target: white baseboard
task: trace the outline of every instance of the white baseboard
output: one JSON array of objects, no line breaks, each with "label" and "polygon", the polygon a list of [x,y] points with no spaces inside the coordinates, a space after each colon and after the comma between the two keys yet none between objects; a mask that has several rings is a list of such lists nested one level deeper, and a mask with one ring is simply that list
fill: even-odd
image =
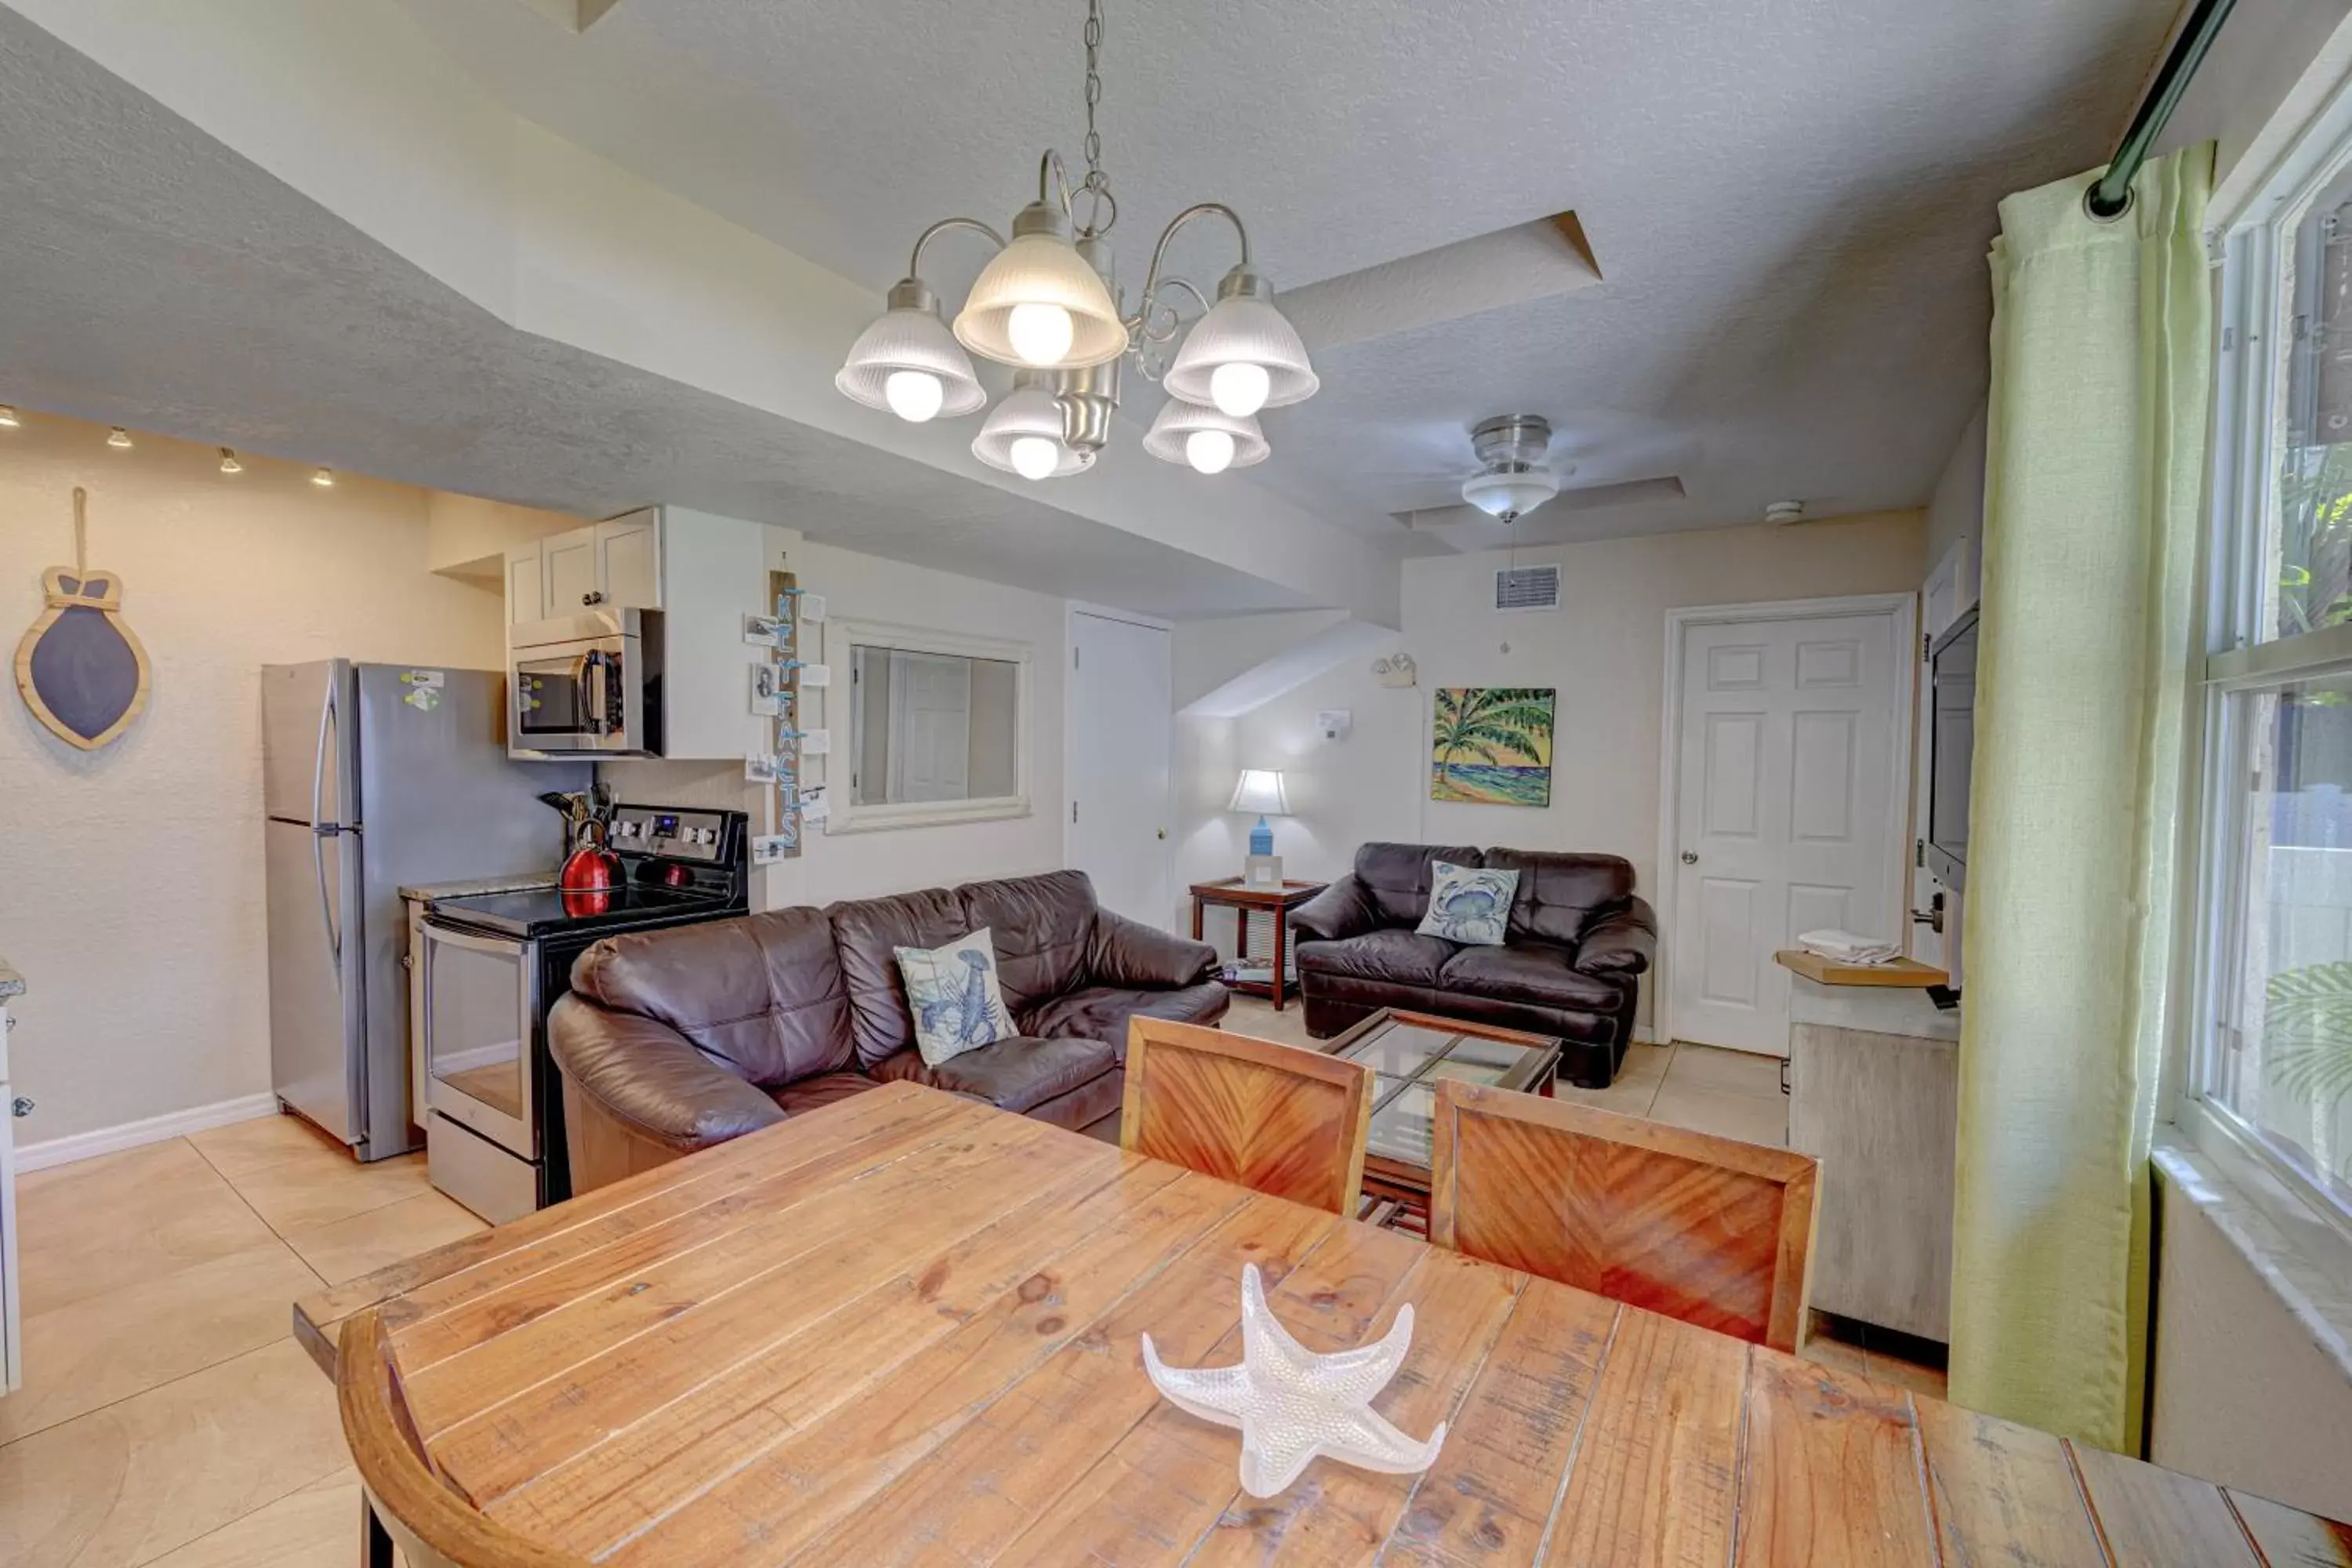
[{"label": "white baseboard", "polygon": [[278,1107],[275,1094],[264,1092],[22,1146],[15,1152],[15,1164],[20,1172],[37,1171],[277,1113]]}]

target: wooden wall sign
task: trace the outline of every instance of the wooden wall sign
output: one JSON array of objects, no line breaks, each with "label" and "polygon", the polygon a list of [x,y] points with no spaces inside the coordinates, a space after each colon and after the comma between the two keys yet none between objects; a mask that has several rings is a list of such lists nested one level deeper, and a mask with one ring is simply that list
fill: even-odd
[{"label": "wooden wall sign", "polygon": [[74,489],[75,563],[70,569],[55,565],[42,574],[47,607],[19,644],[15,667],[18,689],[30,711],[55,734],[81,750],[95,751],[117,739],[142,711],[149,690],[150,667],[144,649],[120,615],[122,584],[117,574],[90,574],[86,565],[87,490]]}]

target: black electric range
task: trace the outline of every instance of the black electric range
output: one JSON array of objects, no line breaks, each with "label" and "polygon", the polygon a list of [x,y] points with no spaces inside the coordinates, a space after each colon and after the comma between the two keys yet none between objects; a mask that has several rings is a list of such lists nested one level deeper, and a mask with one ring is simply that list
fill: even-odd
[{"label": "black electric range", "polygon": [[604,937],[740,916],[748,912],[748,817],[740,812],[625,805],[614,808],[608,842],[622,872],[612,889],[568,892],[552,886],[433,899],[424,916],[419,1046],[426,1063],[428,1169],[436,1184],[487,1219],[503,1222],[572,1195],[559,1074],[547,1047],[547,1013],[567,991],[578,956]]}]

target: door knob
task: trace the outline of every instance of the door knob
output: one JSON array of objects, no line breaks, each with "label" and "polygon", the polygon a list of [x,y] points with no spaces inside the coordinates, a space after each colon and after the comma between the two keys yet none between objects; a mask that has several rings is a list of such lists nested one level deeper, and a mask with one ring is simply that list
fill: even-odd
[{"label": "door knob", "polygon": [[592,591],[583,595],[582,599],[583,605],[593,605],[603,602],[605,595],[599,591]]},{"label": "door knob", "polygon": [[1689,865],[1696,865],[1699,859],[1696,852],[1685,850],[1680,854],[1680,858],[1683,864]]}]

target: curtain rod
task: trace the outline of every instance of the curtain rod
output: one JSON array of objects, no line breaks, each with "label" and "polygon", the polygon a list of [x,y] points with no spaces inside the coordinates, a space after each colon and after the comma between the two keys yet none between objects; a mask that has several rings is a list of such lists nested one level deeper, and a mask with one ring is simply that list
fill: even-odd
[{"label": "curtain rod", "polygon": [[2231,9],[2234,0],[2198,0],[2122,137],[2104,175],[2085,193],[2084,206],[2093,218],[2109,222],[2127,211],[2131,202],[2131,184]]}]

